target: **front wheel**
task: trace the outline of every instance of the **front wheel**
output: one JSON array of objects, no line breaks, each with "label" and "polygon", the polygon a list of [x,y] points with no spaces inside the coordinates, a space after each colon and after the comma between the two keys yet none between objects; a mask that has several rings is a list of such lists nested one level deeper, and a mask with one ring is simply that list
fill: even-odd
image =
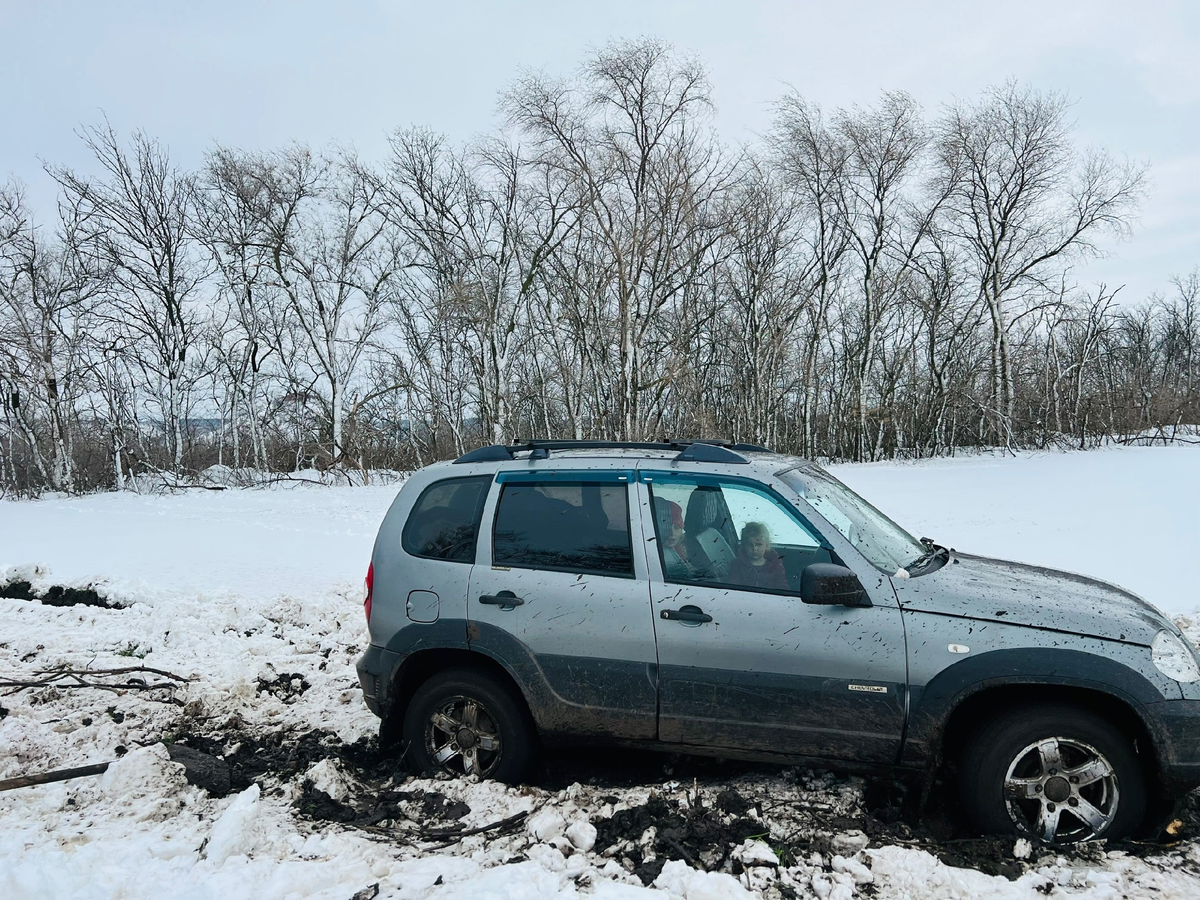
[{"label": "front wheel", "polygon": [[407,757],[416,772],[425,774],[441,770],[457,776],[473,774],[509,783],[520,782],[532,771],[536,742],[533,726],[522,704],[507,687],[477,670],[455,669],[436,674],[419,687],[408,706],[404,719],[403,738],[407,748]]},{"label": "front wheel", "polygon": [[990,834],[1019,833],[1047,843],[1069,843],[1100,838],[1118,839],[1131,835],[1139,826],[1146,812],[1147,799],[1144,775],[1131,742],[1112,723],[1087,711],[1067,706],[1048,705],[1011,709],[978,730],[969,741],[962,758],[959,776],[960,796],[967,811],[982,832]]}]

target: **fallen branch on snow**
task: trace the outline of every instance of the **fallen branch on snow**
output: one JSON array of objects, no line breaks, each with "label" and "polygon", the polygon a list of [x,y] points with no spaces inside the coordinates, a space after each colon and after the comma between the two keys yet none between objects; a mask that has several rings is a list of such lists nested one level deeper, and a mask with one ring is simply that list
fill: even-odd
[{"label": "fallen branch on snow", "polygon": [[18,788],[62,781],[104,773],[111,763],[105,762],[87,766],[62,769],[36,775],[24,776],[0,781],[0,792],[6,791]]},{"label": "fallen branch on snow", "polygon": [[461,830],[453,828],[422,830],[419,834],[423,840],[438,840],[451,839],[455,842],[462,838],[493,831],[503,831],[514,827],[522,823],[530,814],[529,812],[521,812],[484,826]]},{"label": "fallen branch on snow", "polygon": [[487,833],[503,834],[515,830],[540,806],[531,811],[521,812],[489,824],[468,829],[458,830],[454,828],[432,829],[399,829],[382,827],[371,821],[347,823],[353,827],[391,840],[402,839],[407,843],[415,841],[422,843],[437,842],[434,846],[424,846],[422,850],[434,850],[449,847],[470,836]]},{"label": "fallen branch on snow", "polygon": [[[124,667],[113,669],[87,669],[81,670],[62,666],[35,672],[33,679],[0,678],[0,688],[8,688],[3,695],[8,696],[27,689],[46,687],[70,690],[92,688],[122,694],[131,691],[165,691],[170,695],[162,702],[181,703],[172,695],[180,683],[185,684],[192,680],[167,671],[145,666]],[[140,673],[155,675],[167,680],[150,681],[139,677],[127,677],[122,681],[110,681],[123,676],[135,676]]]}]

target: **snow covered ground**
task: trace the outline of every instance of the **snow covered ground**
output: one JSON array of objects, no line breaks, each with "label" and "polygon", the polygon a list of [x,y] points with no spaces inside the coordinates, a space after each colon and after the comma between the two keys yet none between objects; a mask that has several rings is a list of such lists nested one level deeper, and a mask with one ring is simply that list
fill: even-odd
[{"label": "snow covered ground", "polygon": [[[332,898],[386,898],[495,897],[705,898],[813,896],[835,900],[871,894],[885,898],[1200,896],[1200,845],[1193,841],[1143,854],[1098,849],[1016,859],[1005,845],[998,875],[948,865],[942,848],[920,849],[901,824],[862,835],[854,826],[869,820],[863,782],[794,770],[653,764],[650,777],[513,789],[486,783],[394,779],[359,744],[377,725],[359,697],[352,666],[365,641],[359,588],[376,529],[397,488],[291,486],[145,497],[127,493],[0,504],[0,583],[24,578],[40,591],[51,585],[91,586],[120,609],[0,599],[0,680],[27,680],[58,666],[93,672],[143,665],[193,680],[171,687],[82,688],[65,678],[35,689],[0,689],[0,778],[118,758],[103,776],[0,793],[0,897],[159,898]],[[1172,614],[1196,637],[1200,606],[1200,449],[1170,447],[835,467],[837,474],[904,525],[959,549],[1071,569],[1121,583]],[[227,735],[238,741],[222,748],[243,778],[225,798],[187,783],[161,742],[183,735]],[[679,829],[724,828],[756,837],[710,858],[668,862],[648,884],[621,861],[634,857],[643,876],[661,842],[648,829],[653,820]],[[348,827],[331,820],[374,792],[394,827]],[[312,729],[326,731],[324,756],[296,736]],[[458,840],[445,829],[483,827],[508,820],[510,824]],[[171,680],[155,673],[133,673],[151,686]],[[700,871],[722,861],[733,874]],[[803,846],[779,859],[771,848]],[[122,683],[130,674],[88,680]]]}]

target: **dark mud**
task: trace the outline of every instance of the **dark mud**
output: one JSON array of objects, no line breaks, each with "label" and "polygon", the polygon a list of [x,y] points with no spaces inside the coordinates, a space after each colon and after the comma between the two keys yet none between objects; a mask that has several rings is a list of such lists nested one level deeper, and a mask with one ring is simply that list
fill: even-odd
[{"label": "dark mud", "polygon": [[356,777],[368,782],[384,782],[396,776],[403,778],[406,774],[401,760],[380,751],[376,739],[363,739],[348,745],[329,732],[320,729],[304,732],[287,731],[263,734],[253,734],[240,728],[231,728],[220,734],[183,733],[176,736],[174,741],[223,760],[229,765],[231,790],[240,791],[270,775],[286,781],[306,772],[312,765],[325,759],[335,759]]},{"label": "dark mud", "polygon": [[[814,853],[853,855],[838,843],[847,832],[861,831],[873,846],[897,844],[924,849],[950,865],[1015,879],[1028,870],[1060,856],[1095,863],[1107,849],[1120,849],[1138,857],[1160,854],[1179,841],[1200,835],[1200,792],[1193,792],[1178,811],[1174,832],[1153,841],[1087,844],[1074,847],[1036,848],[1028,861],[1013,858],[1014,837],[982,838],[972,833],[955,806],[954,792],[939,781],[921,815],[914,814],[915,791],[903,782],[882,778],[855,781],[862,797],[844,808],[819,801],[827,781],[833,794],[851,782],[796,769],[608,748],[548,752],[533,786],[553,793],[576,783],[586,786],[596,809],[620,800],[616,792],[629,788],[652,788],[646,803],[590,819],[597,830],[596,852],[614,857],[650,885],[668,860],[681,859],[700,869],[741,872],[733,851],[749,837],[767,841],[785,866]],[[374,737],[349,744],[322,730],[255,735],[234,727],[223,736],[184,734],[177,741],[228,764],[230,790],[238,791],[267,777],[292,780],[323,759],[335,760],[358,787],[346,801],[338,801],[305,780],[294,808],[307,819],[364,827],[387,826],[398,840],[402,834],[425,841],[454,838],[470,808],[436,791],[404,789],[409,775],[398,753],[381,749]],[[661,789],[667,780],[679,784],[674,796],[664,796]],[[513,831],[521,822],[513,822],[502,830]],[[680,790],[689,802],[679,803]]]},{"label": "dark mud", "polygon": [[176,743],[168,746],[168,750],[171,760],[184,766],[186,780],[191,784],[201,787],[214,796],[221,797],[228,794],[231,786],[229,765],[222,759],[202,752],[185,744]]},{"label": "dark mud", "polygon": [[26,581],[14,581],[0,586],[0,598],[27,600],[33,600],[37,597],[33,594],[31,582]]},{"label": "dark mud", "polygon": [[348,803],[336,800],[305,780],[300,797],[292,804],[300,814],[312,820],[337,822],[361,827],[368,826],[401,824],[410,826],[409,830],[428,839],[438,839],[452,835],[461,828],[456,823],[472,811],[470,807],[460,801],[452,801],[439,791],[385,789],[365,792]]},{"label": "dark mud", "polygon": [[[718,870],[725,864],[734,848],[750,837],[763,836],[763,822],[737,815],[729,816],[726,810],[731,806],[745,810],[749,805],[734,791],[728,790],[723,793],[725,805],[719,797],[716,809],[694,805],[685,811],[676,804],[668,804],[662,796],[654,795],[642,806],[621,810],[594,823],[597,829],[596,851],[601,853],[613,847],[619,847],[618,854],[633,861],[633,871],[647,886],[656,880],[667,860],[680,859],[705,870]],[[652,828],[653,839],[641,844],[641,838]]]},{"label": "dark mud", "polygon": [[58,607],[68,607],[82,605],[110,609],[121,609],[120,605],[112,602],[103,597],[92,587],[80,588],[67,587],[55,585],[50,587],[43,593],[36,593],[29,581],[13,581],[0,587],[0,598],[34,601],[39,601],[42,605]]},{"label": "dark mud", "polygon": [[270,776],[285,782],[299,777],[321,760],[332,759],[363,788],[347,803],[335,799],[305,780],[294,806],[301,815],[309,819],[364,826],[386,823],[412,823],[422,830],[450,828],[471,811],[469,807],[435,791],[406,791],[395,786],[408,780],[408,772],[399,756],[380,750],[376,738],[365,738],[348,745],[333,734],[322,730],[255,735],[239,730],[220,736],[185,733],[176,737],[175,743],[223,761],[227,765],[229,790],[240,791]]},{"label": "dark mud", "polygon": [[272,680],[260,676],[257,680],[257,693],[267,693],[288,704],[296,702],[311,686],[307,679],[299,673],[279,673]]}]

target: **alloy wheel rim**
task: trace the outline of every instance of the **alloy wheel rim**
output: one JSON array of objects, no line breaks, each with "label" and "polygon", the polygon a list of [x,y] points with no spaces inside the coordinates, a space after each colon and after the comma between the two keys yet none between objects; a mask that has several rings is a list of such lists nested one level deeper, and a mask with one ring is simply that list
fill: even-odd
[{"label": "alloy wheel rim", "polygon": [[500,761],[502,745],[499,727],[494,717],[476,698],[460,695],[446,699],[430,714],[425,727],[426,750],[440,767],[451,774],[488,776]]},{"label": "alloy wheel rim", "polygon": [[1103,835],[1115,818],[1119,803],[1119,786],[1114,767],[1097,749],[1081,741],[1062,737],[1049,737],[1029,744],[1017,754],[1007,769],[1003,789],[1007,811],[1018,830],[1047,843],[1065,843],[1089,840]]}]

